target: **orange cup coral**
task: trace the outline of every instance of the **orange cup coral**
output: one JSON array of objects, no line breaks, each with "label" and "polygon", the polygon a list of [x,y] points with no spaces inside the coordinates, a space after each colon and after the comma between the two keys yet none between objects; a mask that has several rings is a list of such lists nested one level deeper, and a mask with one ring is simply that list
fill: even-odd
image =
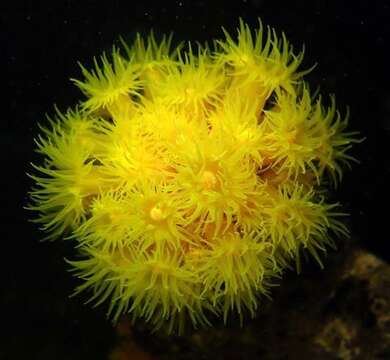
[{"label": "orange cup coral", "polygon": [[103,55],[92,70],[81,67],[85,79],[73,81],[87,97],[80,106],[63,114],[59,111],[36,139],[37,149],[44,157],[42,165],[34,165],[36,186],[31,193],[32,203],[29,208],[41,214],[36,220],[48,234],[46,238],[53,239],[64,235],[75,240],[82,259],[68,262],[84,282],[75,292],[91,289],[91,300],[99,304],[109,299],[109,315],[114,319],[127,312],[135,319],[143,318],[157,329],[164,325],[171,331],[182,330],[186,319],[195,326],[209,323],[208,314],[214,313],[226,319],[230,311],[254,314],[262,296],[268,294],[269,287],[293,261],[298,266],[301,251],[310,253],[321,263],[320,255],[333,243],[332,236],[347,235],[347,229],[339,219],[338,204],[327,204],[323,190],[327,183],[336,183],[342,178],[343,165],[354,159],[346,152],[356,140],[356,133],[345,131],[349,116],[343,117],[336,111],[334,97],[327,108],[323,106],[320,97],[313,97],[303,79],[306,71],[297,72],[304,53],[295,54],[284,35],[279,39],[274,30],[260,28],[253,32],[240,20],[237,39],[225,32],[225,40],[217,40],[212,47],[171,47],[171,37],[163,37],[159,43],[152,34],[145,42],[139,35],[132,46],[123,43],[124,52],[114,48],[110,56]]}]

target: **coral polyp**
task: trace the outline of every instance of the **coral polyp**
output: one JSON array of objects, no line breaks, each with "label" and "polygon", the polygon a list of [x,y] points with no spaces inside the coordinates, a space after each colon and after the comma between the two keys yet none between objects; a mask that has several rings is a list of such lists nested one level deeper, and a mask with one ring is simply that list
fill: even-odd
[{"label": "coral polyp", "polygon": [[277,282],[286,268],[295,264],[299,270],[301,253],[311,254],[320,264],[329,246],[333,246],[337,237],[349,235],[339,204],[327,202],[325,188],[337,184],[341,179],[344,168],[354,159],[348,152],[352,144],[360,141],[355,132],[346,131],[348,116],[343,117],[336,109],[334,96],[326,107],[320,96],[312,95],[303,77],[312,69],[299,71],[304,51],[295,53],[283,33],[280,39],[274,30],[260,25],[254,32],[241,20],[236,38],[225,31],[225,39],[214,42],[213,46],[172,45],[172,37],[164,37],[159,42],[152,33],[145,41],[139,34],[133,45],[126,44],[94,61],[92,71],[81,65],[83,79],[73,81],[86,97],[74,108],[62,113],[58,110],[36,139],[37,150],[43,157],[42,163],[34,166],[30,209],[40,214],[33,220],[40,224],[48,239],[64,237],[74,242],[78,257],[68,262],[82,282],[76,293],[86,290],[95,304],[108,303],[108,314],[114,321],[123,315],[149,322],[153,329],[166,328],[170,331],[182,331],[188,323],[196,327],[210,324],[212,317],[219,316],[226,321],[231,313],[237,313],[241,321],[246,313],[254,316],[264,296],[269,296],[271,285]]}]

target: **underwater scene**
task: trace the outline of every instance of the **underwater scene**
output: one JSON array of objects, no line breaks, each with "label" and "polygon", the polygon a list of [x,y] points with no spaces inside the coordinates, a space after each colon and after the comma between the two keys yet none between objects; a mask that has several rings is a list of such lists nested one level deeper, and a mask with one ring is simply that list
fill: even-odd
[{"label": "underwater scene", "polygon": [[9,89],[2,143],[13,178],[3,176],[5,204],[3,210],[5,282],[3,301],[6,335],[0,350],[0,359],[106,359],[110,360],[221,359],[390,359],[390,257],[386,231],[389,165],[390,102],[388,60],[390,4],[358,2],[348,6],[338,2],[285,3],[256,0],[224,2],[218,1],[124,2],[60,1],[49,5],[25,2],[6,5],[3,13],[6,83]]}]

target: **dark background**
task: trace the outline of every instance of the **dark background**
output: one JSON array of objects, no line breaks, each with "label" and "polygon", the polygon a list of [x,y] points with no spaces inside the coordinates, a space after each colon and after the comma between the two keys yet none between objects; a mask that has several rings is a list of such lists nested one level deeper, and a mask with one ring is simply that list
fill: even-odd
[{"label": "dark background", "polygon": [[264,1],[260,0],[234,1],[161,1],[157,3],[149,1],[71,1],[3,1],[0,6],[1,46],[1,110],[0,114],[1,138],[1,222],[0,251],[3,283],[0,302],[2,314],[1,325],[6,334],[0,341],[0,359],[105,359],[113,340],[113,328],[105,318],[103,309],[93,309],[82,304],[84,298],[68,298],[77,282],[68,272],[63,258],[72,254],[72,249],[62,242],[40,243],[40,234],[35,225],[27,221],[28,215],[23,208],[27,201],[27,192],[32,184],[25,174],[30,169],[29,162],[33,160],[33,138],[37,133],[37,123],[44,120],[45,113],[52,113],[54,102],[62,110],[74,105],[81,95],[68,79],[81,77],[77,61],[89,66],[93,57],[110,48],[120,35],[130,40],[137,31],[145,35],[152,27],[157,34],[174,31],[176,40],[197,40],[201,42],[222,36],[221,25],[233,34],[240,16],[255,28],[258,17],[279,32],[283,31],[297,50],[305,43],[306,53],[303,69],[317,63],[316,69],[306,78],[314,87],[320,85],[322,94],[335,93],[338,107],[343,113],[347,105],[351,108],[350,129],[359,130],[367,139],[352,152],[362,162],[349,171],[337,191],[337,196],[350,214],[349,224],[354,241],[389,261],[389,207],[390,82],[389,65],[390,1]]}]

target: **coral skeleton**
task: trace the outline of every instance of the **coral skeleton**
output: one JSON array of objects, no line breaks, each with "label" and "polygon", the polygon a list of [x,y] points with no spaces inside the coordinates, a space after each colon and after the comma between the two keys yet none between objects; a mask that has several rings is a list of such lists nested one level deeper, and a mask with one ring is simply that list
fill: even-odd
[{"label": "coral skeleton", "polygon": [[122,315],[148,322],[154,330],[164,328],[171,332],[182,332],[188,324],[196,327],[210,324],[213,316],[221,317],[225,322],[233,312],[242,320],[246,313],[254,317],[260,303],[287,268],[294,266],[299,270],[302,254],[313,256],[322,267],[323,256],[338,237],[348,236],[348,229],[343,223],[344,212],[338,203],[328,203],[325,190],[340,183],[344,169],[355,159],[348,153],[353,143],[360,142],[356,132],[346,131],[348,118],[337,111],[334,96],[325,106],[321,97],[311,92],[303,77],[312,69],[298,71],[303,59],[303,51],[296,53],[283,33],[279,38],[273,29],[261,25],[254,32],[241,19],[236,37],[224,30],[225,38],[206,46],[186,44],[173,45],[171,36],[157,40],[152,32],[145,40],[139,34],[131,45],[125,43],[96,59],[91,70],[81,65],[82,79],[72,80],[86,97],[77,106],[64,112],[57,109],[36,139],[37,150],[42,156],[42,163],[33,165],[31,177],[34,181],[29,208],[38,215],[34,218],[49,239],[65,238],[74,243],[78,256],[67,262],[82,281],[75,294],[86,291],[95,305],[105,303],[110,317],[115,321]]}]

